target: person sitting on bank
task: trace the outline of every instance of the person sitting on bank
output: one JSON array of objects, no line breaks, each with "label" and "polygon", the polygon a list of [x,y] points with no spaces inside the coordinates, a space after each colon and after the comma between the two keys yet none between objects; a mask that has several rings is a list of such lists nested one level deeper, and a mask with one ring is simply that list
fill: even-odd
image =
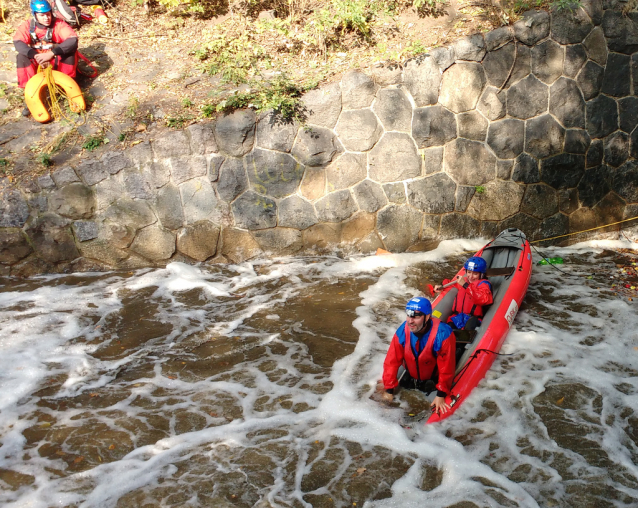
[{"label": "person sitting on bank", "polygon": [[[436,388],[437,394],[430,407],[438,413],[445,413],[449,408],[444,399],[450,393],[455,370],[455,337],[450,326],[431,317],[432,309],[430,301],[423,297],[416,297],[408,301],[406,307],[407,320],[398,328],[393,337],[384,362],[383,383],[385,391],[382,399],[392,402],[394,391],[399,384],[404,388],[419,389],[428,393]],[[402,364],[406,370],[399,381],[396,376]]]},{"label": "person sitting on bank", "polygon": [[[474,330],[479,326],[484,313],[483,307],[493,303],[493,298],[491,284],[486,278],[487,263],[483,258],[477,256],[468,258],[464,265],[466,274],[455,279],[458,292],[452,306],[452,312],[448,320],[449,325],[457,329]],[[441,284],[434,287],[434,292],[440,292],[443,288]],[[443,285],[452,282],[447,279],[443,281]]]},{"label": "person sitting on bank", "polygon": [[[78,47],[78,37],[74,30],[65,22],[54,17],[51,6],[47,0],[31,0],[30,8],[34,18],[25,21],[17,28],[13,40],[17,55],[16,59],[18,86],[24,88],[31,77],[36,74],[38,66],[45,68],[51,65],[57,70],[73,78],[76,76],[76,54]],[[29,112],[26,108],[22,115],[28,116]]]}]

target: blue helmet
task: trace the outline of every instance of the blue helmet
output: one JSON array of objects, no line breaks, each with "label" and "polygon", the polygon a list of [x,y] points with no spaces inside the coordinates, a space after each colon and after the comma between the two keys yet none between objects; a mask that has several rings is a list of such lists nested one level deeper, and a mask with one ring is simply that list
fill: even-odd
[{"label": "blue helmet", "polygon": [[471,257],[465,262],[464,267],[466,271],[469,271],[481,273],[486,273],[487,266],[486,262],[483,258],[475,256],[476,257]]},{"label": "blue helmet", "polygon": [[432,306],[430,302],[427,298],[421,297],[416,297],[408,301],[406,305],[406,314],[411,317],[414,317],[414,312],[420,312],[426,315],[430,315],[432,312]]},{"label": "blue helmet", "polygon": [[52,12],[52,8],[47,0],[31,0],[30,4],[30,8],[33,15],[37,13],[43,13]]}]

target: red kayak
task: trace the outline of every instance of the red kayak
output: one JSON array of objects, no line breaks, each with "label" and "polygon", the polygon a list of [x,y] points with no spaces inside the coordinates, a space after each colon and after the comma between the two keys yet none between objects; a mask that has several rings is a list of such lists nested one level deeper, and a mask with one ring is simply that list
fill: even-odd
[{"label": "red kayak", "polygon": [[[504,231],[474,255],[485,259],[487,264],[487,275],[492,287],[494,303],[488,308],[481,324],[473,338],[466,332],[457,333],[457,346],[465,344],[465,351],[458,360],[456,372],[451,391],[445,402],[452,408],[444,414],[433,413],[426,423],[438,422],[450,416],[464,401],[484,377],[494,361],[511,327],[529,286],[532,269],[532,258],[529,244],[524,233],[517,229],[511,228]],[[453,286],[437,296],[433,303],[433,316],[446,323],[458,290]],[[462,268],[457,275],[462,275],[466,272]]]}]

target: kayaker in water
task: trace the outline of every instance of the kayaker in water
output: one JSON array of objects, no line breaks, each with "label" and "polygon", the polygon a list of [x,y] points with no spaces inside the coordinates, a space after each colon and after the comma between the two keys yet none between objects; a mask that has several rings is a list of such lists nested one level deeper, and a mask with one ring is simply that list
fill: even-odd
[{"label": "kayaker in water", "polygon": [[[398,328],[393,337],[384,362],[383,383],[385,391],[382,398],[387,401],[392,401],[394,392],[398,385],[406,388],[417,389],[428,393],[436,389],[437,394],[431,405],[432,410],[444,414],[449,408],[444,399],[450,392],[455,369],[455,356],[456,344],[455,337],[450,326],[431,317],[432,309],[430,301],[423,297],[414,297],[406,305],[407,320]],[[397,374],[402,364],[406,369],[400,380],[397,379]]]},{"label": "kayaker in water", "polygon": [[[455,280],[458,291],[452,307],[452,312],[447,322],[454,328],[458,329],[473,330],[479,326],[483,315],[483,307],[492,304],[493,300],[491,284],[485,277],[487,267],[486,262],[483,258],[474,256],[468,259],[464,265],[466,271],[464,276],[460,276]],[[434,286],[434,292],[442,292],[443,286],[453,281],[446,279],[442,285]]]}]

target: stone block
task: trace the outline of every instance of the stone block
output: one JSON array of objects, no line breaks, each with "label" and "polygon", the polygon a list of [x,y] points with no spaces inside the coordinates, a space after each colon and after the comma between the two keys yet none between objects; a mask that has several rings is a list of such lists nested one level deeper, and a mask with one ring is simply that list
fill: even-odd
[{"label": "stone block", "polygon": [[219,177],[221,166],[225,160],[225,157],[215,154],[209,154],[207,157],[208,177],[211,182],[216,182]]},{"label": "stone block", "polygon": [[341,242],[341,235],[342,223],[324,223],[314,225],[303,232],[304,249],[317,250],[326,250],[336,246]]},{"label": "stone block", "polygon": [[117,247],[102,239],[96,239],[98,240],[89,241],[85,243],[81,243],[79,247],[81,255],[86,258],[98,261],[112,267],[119,267],[121,262],[128,258],[129,254],[127,251]]},{"label": "stone block", "polygon": [[482,193],[475,193],[466,212],[476,219],[494,221],[502,220],[518,212],[524,192],[524,187],[514,182],[510,181],[495,180],[486,184]]},{"label": "stone block", "polygon": [[285,228],[293,228],[303,230],[317,223],[317,216],[314,208],[311,203],[296,195],[293,195],[279,202],[278,211],[278,226]]},{"label": "stone block", "polygon": [[432,105],[438,103],[439,94],[439,90],[441,83],[441,70],[434,57],[426,54],[422,54],[415,58],[409,60],[405,63],[404,72],[404,82],[406,87],[412,96],[417,107]]},{"label": "stone block", "polygon": [[21,193],[17,189],[9,187],[0,188],[0,227],[17,227],[21,228],[25,223],[29,216],[29,208],[27,202]]},{"label": "stone block", "polygon": [[31,210],[36,213],[42,212],[46,212],[48,209],[48,198],[43,195],[31,195],[28,198],[28,204]]},{"label": "stone block", "polygon": [[382,138],[368,154],[369,176],[372,180],[380,183],[384,183],[403,180],[416,177],[421,175],[421,159],[418,154],[417,149],[411,137],[407,134],[403,133],[390,132],[385,134]]},{"label": "stone block", "polygon": [[516,58],[513,70],[506,84],[506,88],[526,77],[531,73],[531,48],[522,44],[516,44]]},{"label": "stone block", "polygon": [[252,232],[253,236],[263,251],[268,254],[283,255],[291,255],[302,249],[303,245],[302,233],[295,229],[274,228]]},{"label": "stone block", "polygon": [[452,140],[456,137],[456,116],[452,113],[440,105],[423,108],[418,108],[414,110],[414,115],[412,119],[412,136],[414,140],[419,148],[427,148],[433,146],[441,146]]},{"label": "stone block", "polygon": [[71,166],[66,166],[52,173],[51,176],[58,188],[60,188],[68,184],[81,181]]},{"label": "stone block", "polygon": [[504,26],[491,31],[485,33],[484,36],[486,50],[491,52],[503,46],[513,39],[514,35],[513,30],[510,26]]},{"label": "stone block", "polygon": [[638,182],[638,162],[634,160],[630,160],[615,171],[612,176],[611,185],[612,190],[624,199],[628,203],[638,203],[638,185],[635,184]]},{"label": "stone block", "polygon": [[629,137],[625,132],[617,131],[604,139],[604,163],[612,167],[619,167],[629,158]]},{"label": "stone block", "polygon": [[98,237],[103,241],[119,249],[125,249],[129,247],[135,236],[136,230],[129,226],[118,224],[108,220],[104,220],[99,225],[99,232]]},{"label": "stone block", "polygon": [[174,184],[169,184],[159,190],[155,203],[155,209],[158,217],[162,225],[165,229],[174,230],[181,228],[184,222],[184,217],[179,189]]},{"label": "stone block", "polygon": [[542,219],[549,217],[558,212],[558,196],[556,191],[550,186],[543,184],[530,184],[525,187],[525,191],[521,205],[521,211],[535,217]]},{"label": "stone block", "polygon": [[576,80],[583,94],[584,99],[587,101],[597,96],[600,92],[602,85],[604,73],[604,68],[591,61],[588,61],[579,73]]},{"label": "stone block", "polygon": [[250,110],[239,110],[232,113],[224,115],[218,119],[215,125],[215,139],[219,150],[224,153],[234,157],[241,157],[250,151],[253,147],[255,132],[256,117],[254,111]]},{"label": "stone block", "polygon": [[308,123],[319,126],[326,127],[331,129],[335,126],[342,108],[342,98],[341,89],[339,83],[330,83],[319,88],[308,92],[302,97],[302,101]]},{"label": "stone block", "polygon": [[304,173],[305,168],[294,159],[291,155],[284,153],[264,150],[257,148],[246,157],[247,170],[248,176],[252,189],[261,194],[267,195],[271,197],[280,198],[284,197],[296,192]]},{"label": "stone block", "polygon": [[584,9],[578,7],[572,8],[554,9],[551,13],[551,37],[557,42],[561,44],[574,44],[582,42],[592,30],[595,27]]},{"label": "stone block", "polygon": [[540,238],[549,238],[569,233],[569,217],[561,213],[556,214],[547,218],[541,222],[539,229]]},{"label": "stone block", "polygon": [[176,242],[174,234],[156,225],[152,225],[141,230],[137,234],[130,248],[135,252],[144,257],[152,261],[160,261],[168,259],[172,256],[176,248]]},{"label": "stone block", "polygon": [[330,129],[319,127],[309,127],[300,130],[298,134],[291,153],[303,164],[307,166],[322,166],[331,162],[337,154],[343,152],[343,148],[338,140]]},{"label": "stone block", "polygon": [[[630,96],[618,100],[619,119],[620,129],[629,134],[633,131],[638,124],[638,97]],[[638,83],[637,81],[635,86],[638,87]]]},{"label": "stone block", "polygon": [[497,49],[488,53],[483,61],[483,65],[489,85],[498,88],[502,87],[510,76],[510,72],[514,63],[516,54],[515,43],[511,43]]},{"label": "stone block", "polygon": [[605,10],[601,25],[607,41],[608,48],[612,51],[625,54],[630,55],[638,51],[638,14],[634,11],[624,15],[619,8],[618,10]]},{"label": "stone block", "polygon": [[503,180],[508,180],[511,178],[512,170],[514,166],[515,161],[510,159],[511,160],[497,160],[496,166],[497,172],[497,178]]},{"label": "stone block", "polygon": [[56,185],[50,174],[46,174],[37,178],[37,182],[39,186],[42,190],[50,190],[56,187]]},{"label": "stone block", "polygon": [[291,151],[299,126],[296,121],[284,119],[281,114],[270,111],[259,116],[256,128],[256,138],[255,145],[258,147],[289,153]]},{"label": "stone block", "polygon": [[511,179],[515,181],[527,184],[536,183],[540,181],[540,173],[538,160],[526,153],[522,153],[516,159]]},{"label": "stone block", "polygon": [[87,185],[91,186],[96,184],[107,178],[109,174],[105,166],[98,161],[92,160],[88,160],[80,163],[76,168],[76,172]]},{"label": "stone block", "polygon": [[585,171],[585,157],[581,155],[563,153],[546,159],[541,161],[541,180],[546,183],[557,189],[562,189],[576,187]]},{"label": "stone block", "polygon": [[586,154],[592,140],[586,130],[580,129],[570,129],[566,131],[564,151],[568,153],[581,154]]},{"label": "stone block", "polygon": [[49,263],[57,263],[65,261],[69,261],[79,257],[79,253],[76,247],[74,239],[69,226],[69,221],[58,216],[52,213],[47,213],[40,216],[36,219],[27,227],[26,232],[30,239],[30,243],[33,247],[37,257]]},{"label": "stone block", "polygon": [[571,232],[577,232],[592,228],[597,226],[596,217],[594,211],[588,208],[582,207],[570,215],[569,220],[569,228]]},{"label": "stone block", "polygon": [[558,44],[550,39],[533,47],[531,51],[532,59],[532,70],[535,76],[546,84],[551,85],[554,81],[560,77],[563,71],[564,63],[564,49]]},{"label": "stone block", "polygon": [[428,55],[433,58],[436,63],[439,67],[440,71],[443,72],[453,64],[454,64],[456,56],[455,55],[454,49],[452,46],[444,47],[438,47],[430,50],[428,54],[418,56],[417,59],[421,58]]},{"label": "stone block", "polygon": [[515,36],[518,40],[527,45],[532,46],[548,36],[550,29],[550,14],[544,11],[539,11],[531,10],[523,13],[520,20],[515,23],[513,27]]},{"label": "stone block", "polygon": [[565,57],[563,74],[570,78],[575,78],[587,60],[587,53],[584,46],[581,44],[576,44],[565,47]]},{"label": "stone block", "polygon": [[457,115],[456,119],[457,119],[459,137],[480,141],[485,141],[487,133],[488,122],[484,116],[477,111],[473,111],[465,113]]},{"label": "stone block", "polygon": [[98,224],[92,221],[75,221],[73,224],[73,228],[75,235],[76,239],[81,242],[89,241],[98,237]]},{"label": "stone block", "polygon": [[591,138],[601,138],[610,134],[618,129],[618,106],[615,100],[603,95],[601,95],[586,103],[586,128]]},{"label": "stone block", "polygon": [[344,110],[366,108],[372,104],[378,88],[371,77],[359,71],[351,70],[346,73],[341,79],[342,105]]},{"label": "stone block", "polygon": [[7,265],[12,265],[28,256],[33,250],[29,244],[23,232],[18,229],[0,229],[0,263]]},{"label": "stone block", "polygon": [[[623,219],[623,213],[626,205],[625,201],[613,192],[610,192],[595,206],[593,210],[596,216],[597,225],[605,225],[617,222]],[[600,230],[600,232],[611,231],[618,231],[620,226],[614,226]]]},{"label": "stone block", "polygon": [[432,147],[434,148],[429,148],[422,151],[422,155],[424,166],[425,171],[425,175],[433,174],[442,171],[443,165],[443,161],[444,147]]},{"label": "stone block", "polygon": [[483,93],[477,105],[477,110],[490,120],[493,121],[497,120],[505,116],[506,112],[506,92],[502,91],[500,92],[496,87],[488,86]]},{"label": "stone block", "polygon": [[596,205],[611,189],[608,180],[610,168],[604,165],[600,165],[592,168],[586,169],[583,176],[577,186],[578,194],[581,206],[592,207]]},{"label": "stone block", "polygon": [[461,62],[457,63],[446,70],[442,77],[441,88],[439,99],[439,103],[454,112],[459,113],[474,109],[482,93],[486,83],[485,71],[480,63]]},{"label": "stone block", "polygon": [[135,230],[140,229],[155,223],[157,219],[150,207],[145,201],[126,199],[120,199],[109,207],[103,214],[103,218],[111,221],[117,224],[130,227]]},{"label": "stone block", "polygon": [[635,128],[632,132],[630,136],[630,156],[634,158],[638,158],[638,128]]},{"label": "stone block", "polygon": [[375,212],[387,204],[387,199],[381,185],[369,180],[365,180],[354,187],[353,192],[358,205],[359,209],[368,212]]},{"label": "stone block", "polygon": [[560,153],[563,149],[565,130],[554,118],[549,115],[545,115],[526,121],[525,151],[531,155],[541,159]]},{"label": "stone block", "polygon": [[458,138],[450,143],[446,148],[444,158],[444,170],[454,179],[457,184],[464,185],[483,185],[495,179],[495,168],[496,158],[488,149],[484,143]]},{"label": "stone block", "polygon": [[301,195],[305,198],[311,201],[315,201],[325,195],[326,191],[326,171],[322,168],[315,168],[307,167],[299,190]]},{"label": "stone block", "polygon": [[549,112],[566,128],[585,128],[585,103],[580,90],[576,82],[564,77],[560,77],[550,88]]},{"label": "stone block", "polygon": [[412,107],[408,98],[402,89],[380,89],[372,108],[387,131],[400,131],[409,132],[411,127],[412,113]]},{"label": "stone block", "polygon": [[209,180],[203,176],[186,182],[179,186],[180,194],[183,207],[183,213],[186,224],[191,224],[203,220],[210,220],[218,224],[222,222],[226,208],[217,197]]},{"label": "stone block", "polygon": [[638,89],[638,54],[633,54],[631,60],[631,70],[632,82],[634,85],[634,92],[635,94]]},{"label": "stone block", "polygon": [[212,122],[207,122],[205,123],[198,123],[188,126],[186,130],[188,132],[190,139],[190,150],[192,154],[199,155],[205,155],[217,152],[218,148],[214,134],[215,124]]},{"label": "stone block", "polygon": [[487,143],[496,155],[498,157],[502,159],[509,159],[517,157],[523,151],[525,128],[525,123],[520,120],[510,118],[493,122],[489,126],[487,139]]},{"label": "stone block", "polygon": [[181,130],[170,132],[157,139],[152,142],[152,147],[156,158],[160,159],[180,157],[181,156],[190,154],[190,142],[186,132]]},{"label": "stone block", "polygon": [[374,254],[379,248],[383,249],[385,247],[383,243],[376,232],[371,232],[363,239],[357,244],[357,248],[361,254]]},{"label": "stone block", "polygon": [[[496,237],[499,233],[501,231],[508,228],[499,228],[499,223],[495,221],[482,221],[480,224],[480,238],[489,238],[491,239]],[[527,231],[526,229],[522,229],[520,230]]]},{"label": "stone block", "polygon": [[348,218],[357,211],[357,205],[349,190],[346,189],[330,193],[318,200],[315,204],[315,208],[317,212],[317,216],[320,222],[340,222]]},{"label": "stone block", "polygon": [[251,191],[247,191],[234,201],[232,205],[232,210],[236,225],[242,228],[252,230],[274,228],[277,224],[277,206],[275,201],[269,198],[262,196]]},{"label": "stone block", "polygon": [[440,237],[444,239],[471,238],[475,238],[480,236],[480,229],[481,223],[469,215],[460,213],[452,213],[441,216]]},{"label": "stone block", "polygon": [[452,45],[457,60],[463,60],[481,62],[486,54],[486,45],[482,34],[476,34],[464,37],[463,37],[454,41]]},{"label": "stone block", "polygon": [[202,262],[216,254],[220,233],[220,228],[208,221],[198,221],[192,225],[182,228],[177,235],[177,250],[182,253],[197,261]]},{"label": "stone block", "polygon": [[628,55],[624,55],[616,53],[610,53],[608,57],[603,77],[601,91],[605,94],[616,97],[623,97],[629,95],[631,91],[631,74],[630,65],[631,57]]},{"label": "stone block", "polygon": [[372,70],[372,77],[375,83],[383,87],[398,84],[403,82],[403,68],[400,64],[392,62],[380,62],[373,65]]},{"label": "stone block", "polygon": [[403,182],[399,182],[395,183],[383,184],[383,189],[386,195],[389,202],[397,204],[401,204],[406,203],[406,193],[405,186]]},{"label": "stone block", "polygon": [[243,159],[230,158],[226,158],[220,169],[219,179],[217,183],[217,191],[221,199],[229,203],[233,201],[238,196],[248,188],[248,180]]},{"label": "stone block", "polygon": [[187,157],[176,157],[170,159],[171,171],[173,182],[178,185],[194,178],[204,176],[207,174],[207,161],[205,156],[189,156]]},{"label": "stone block", "polygon": [[[170,181],[171,173],[171,160],[161,160],[144,164],[140,166],[142,174],[148,183],[151,189],[157,189],[162,187]],[[154,190],[150,191],[154,194]]]},{"label": "stone block", "polygon": [[363,154],[348,153],[343,154],[329,165],[325,171],[327,182],[328,191],[331,192],[350,187],[365,179],[367,174],[367,156]]},{"label": "stone block", "polygon": [[473,196],[476,191],[476,187],[472,186],[457,186],[455,202],[454,210],[458,212],[465,212]]},{"label": "stone block", "polygon": [[454,210],[455,204],[456,185],[452,179],[447,175],[443,173],[440,173],[421,179],[414,180],[407,183],[407,187],[408,201],[410,205],[424,212],[429,214],[450,212]]},{"label": "stone block", "polygon": [[153,160],[153,153],[150,142],[146,141],[133,146],[124,153],[129,160],[131,165],[138,168],[149,163]]},{"label": "stone block", "polygon": [[548,107],[549,87],[540,82],[535,76],[531,75],[509,88],[507,92],[507,113],[514,117],[522,119],[528,119],[546,112]]},{"label": "stone block", "polygon": [[376,143],[383,133],[383,128],[379,123],[375,114],[369,109],[358,109],[360,110],[345,111],[341,114],[335,130],[343,146],[348,150],[356,152],[364,152],[370,150]]},{"label": "stone block", "polygon": [[123,185],[128,196],[135,199],[152,199],[155,195],[155,190],[145,175],[136,170],[133,169],[122,172]]},{"label": "stone block", "polygon": [[596,26],[583,42],[583,45],[586,50],[588,57],[595,62],[602,66],[605,66],[607,61],[608,53],[607,45],[602,28]]},{"label": "stone block", "polygon": [[594,25],[598,26],[602,21],[603,13],[603,9],[602,0],[581,0],[580,4],[592,21]]},{"label": "stone block", "polygon": [[102,164],[111,175],[117,174],[122,170],[126,168],[131,166],[131,162],[127,156],[122,152],[107,152],[102,156],[100,160]]},{"label": "stone block", "polygon": [[418,240],[423,218],[423,214],[406,205],[390,205],[377,213],[377,230],[383,241],[387,250],[394,252],[403,252]]},{"label": "stone block", "polygon": [[222,243],[221,254],[232,262],[238,264],[263,254],[262,250],[249,232],[233,228],[225,228],[222,233]]},{"label": "stone block", "polygon": [[57,213],[59,215],[72,219],[86,219],[92,217],[96,207],[96,200],[94,191],[90,188],[80,183],[73,183],[53,192],[49,198],[49,205],[50,211]]},{"label": "stone block", "polygon": [[593,167],[602,164],[603,158],[603,139],[597,139],[592,141],[588,150],[587,149],[586,166],[588,168]]},{"label": "stone block", "polygon": [[561,212],[568,215],[572,213],[578,209],[580,205],[578,201],[578,193],[577,189],[563,189],[558,191],[559,203],[559,208]]}]

